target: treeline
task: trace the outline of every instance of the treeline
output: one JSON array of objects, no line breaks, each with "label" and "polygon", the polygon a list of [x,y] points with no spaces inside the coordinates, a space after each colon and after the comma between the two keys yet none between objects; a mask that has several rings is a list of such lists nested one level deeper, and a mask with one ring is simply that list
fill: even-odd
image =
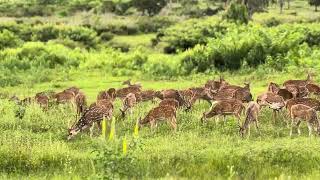
[{"label": "treeline", "polygon": [[[264,11],[267,7],[273,4],[278,5],[281,13],[285,7],[290,8],[290,4],[292,0],[30,0],[26,1],[14,0],[0,1],[0,16],[7,16],[19,17],[30,16],[49,16],[54,15],[67,16],[80,11],[91,11],[95,13],[114,13],[120,15],[128,15],[137,13],[144,15],[152,16],[158,14],[163,9],[167,9],[172,13],[178,15],[185,15],[193,17],[199,17],[209,15],[213,15],[226,8],[233,2],[245,5],[248,11],[249,16],[256,12]],[[310,5],[315,7],[315,12],[320,4],[320,0],[308,0]]]}]

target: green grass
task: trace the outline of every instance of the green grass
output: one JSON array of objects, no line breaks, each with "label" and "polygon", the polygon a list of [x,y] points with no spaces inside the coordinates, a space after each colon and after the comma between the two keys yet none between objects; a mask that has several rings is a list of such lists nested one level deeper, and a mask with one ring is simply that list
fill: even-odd
[{"label": "green grass", "polygon": [[[209,105],[205,102],[199,102],[192,111],[187,113],[182,111],[178,111],[178,133],[173,133],[168,125],[164,123],[160,125],[156,131],[152,132],[149,127],[142,128],[139,133],[139,139],[142,144],[143,151],[133,151],[133,156],[138,160],[138,164],[144,168],[145,177],[152,178],[185,178],[206,179],[214,177],[223,179],[252,178],[264,179],[269,178],[276,178],[286,179],[290,177],[294,179],[319,178],[320,156],[319,150],[320,146],[318,137],[308,138],[306,124],[302,125],[302,136],[290,138],[288,128],[282,117],[273,125],[270,109],[264,109],[260,117],[261,136],[252,128],[250,138],[243,139],[239,137],[236,121],[233,117],[229,117],[227,123],[210,121],[203,126],[199,121],[201,114],[209,109]],[[95,151],[99,145],[107,143],[97,137],[99,133],[95,133],[95,137],[90,138],[88,133],[82,133],[70,142],[66,141],[67,129],[75,120],[74,111],[67,106],[60,106],[44,112],[36,105],[27,108],[24,118],[20,120],[14,117],[15,105],[4,100],[0,101],[0,127],[2,134],[0,138],[1,145],[0,150],[0,177],[5,178],[20,178],[37,179],[48,178],[63,179],[94,178],[101,170],[95,162]],[[72,75],[71,81],[58,81],[53,83],[37,84],[30,88],[16,87],[2,89],[2,91],[31,95],[38,91],[51,89],[58,90],[73,85],[79,86],[89,97],[90,102],[93,102],[98,91],[111,87],[121,87],[121,82],[130,77],[113,77],[97,73],[87,73],[80,77],[78,73]],[[249,80],[252,84],[252,92],[256,95],[265,90],[269,81],[281,82],[292,77],[302,78],[306,75],[285,74],[272,74],[258,77],[256,72],[248,72],[244,73],[223,73],[224,77],[234,84],[240,84]],[[182,89],[202,84],[208,79],[217,78],[217,75],[196,75],[191,77],[179,78],[169,81],[156,81],[147,79],[143,77],[133,77],[134,81],[140,81],[146,89],[158,89],[173,88]],[[141,103],[134,110],[134,114],[123,120],[116,118],[116,139],[120,140],[125,136],[131,141],[135,122],[141,116],[145,116],[148,111],[157,104]],[[115,117],[119,117],[119,108],[122,103],[118,100],[115,105]],[[54,88],[58,84],[60,88]]]}]

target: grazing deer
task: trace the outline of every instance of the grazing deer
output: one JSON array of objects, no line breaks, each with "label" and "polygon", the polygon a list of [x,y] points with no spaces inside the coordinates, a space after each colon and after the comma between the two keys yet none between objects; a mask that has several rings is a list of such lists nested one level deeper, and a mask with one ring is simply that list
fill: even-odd
[{"label": "grazing deer", "polygon": [[246,88],[242,88],[237,90],[234,92],[234,98],[243,102],[243,103],[247,103],[253,100],[253,98],[251,92]]},{"label": "grazing deer", "polygon": [[307,88],[305,87],[307,86],[301,86],[289,85],[291,86],[286,86],[286,89],[290,92],[292,93],[294,99],[295,98],[302,98],[308,96],[309,92]]},{"label": "grazing deer", "polygon": [[305,105],[301,104],[296,104],[291,107],[291,111],[290,115],[292,120],[290,134],[290,138],[292,135],[293,126],[296,120],[298,119],[298,121],[296,124],[296,125],[298,129],[298,133],[299,135],[301,134],[300,127],[299,128],[302,119],[303,120],[307,122],[309,132],[309,136],[311,136],[313,127],[312,127],[314,124],[318,135],[320,135],[320,122],[317,116],[316,110]]},{"label": "grazing deer", "polygon": [[249,101],[248,107],[246,111],[246,117],[245,121],[242,126],[242,127],[240,126],[239,134],[243,137],[247,130],[248,136],[250,136],[250,125],[251,123],[255,123],[255,124],[257,131],[259,131],[258,122],[258,117],[260,109],[260,105],[257,103],[253,101],[251,101],[250,103]]},{"label": "grazing deer", "polygon": [[183,99],[184,104],[182,104],[186,107],[186,111],[187,110],[191,109],[192,105],[192,102],[195,97],[194,92],[188,89],[187,90],[183,90],[179,91],[180,94]]},{"label": "grazing deer", "polygon": [[198,87],[194,88],[189,88],[193,93],[194,94],[194,98],[192,99],[191,104],[192,105],[194,104],[196,100],[200,100],[201,99],[207,101],[210,105],[212,104],[211,101],[213,99],[213,95],[212,97],[210,89],[203,87]]},{"label": "grazing deer", "polygon": [[316,85],[317,84],[309,83],[311,84],[307,84],[306,87],[308,90],[310,94],[319,95],[320,95],[320,86]]},{"label": "grazing deer", "polygon": [[261,106],[267,106],[271,109],[273,110],[273,115],[272,115],[274,123],[276,123],[277,114],[284,106],[285,108],[285,102],[283,98],[283,97],[280,96],[271,92],[267,92],[262,94],[257,97],[257,103]]},{"label": "grazing deer", "polygon": [[170,106],[176,109],[178,109],[179,105],[179,102],[177,100],[170,98],[162,100],[159,104],[159,107],[164,106]]},{"label": "grazing deer", "polygon": [[174,131],[178,130],[177,129],[176,114],[176,110],[174,107],[170,106],[161,106],[151,109],[145,118],[143,119],[139,118],[139,127],[141,127],[146,124],[149,123],[150,123],[151,127],[151,129],[153,129],[158,126],[157,125],[158,121],[167,121],[171,126]]},{"label": "grazing deer", "polygon": [[129,93],[137,94],[141,92],[141,88],[139,87],[133,86],[129,86],[131,87],[127,87],[116,90],[116,97],[118,97],[122,99],[126,97]]},{"label": "grazing deer", "polygon": [[208,80],[205,85],[205,88],[210,90],[213,94],[214,93],[218,92],[221,87],[224,86],[229,85],[228,81],[227,83],[220,75],[220,80],[218,81],[212,80]]},{"label": "grazing deer", "polygon": [[143,102],[150,101],[154,102],[156,92],[153,90],[144,90],[146,91],[142,91],[138,94],[135,95],[139,97],[137,98],[138,100]]},{"label": "grazing deer", "polygon": [[85,112],[87,105],[87,99],[85,95],[85,94],[80,91],[79,91],[75,98],[75,102],[77,109],[77,115],[79,115],[79,116],[83,114]]},{"label": "grazing deer", "polygon": [[72,91],[66,90],[68,91],[64,91],[54,94],[53,97],[56,101],[59,104],[63,104],[67,103],[74,102],[75,95],[73,91]]},{"label": "grazing deer", "polygon": [[111,88],[106,91],[100,91],[97,96],[97,101],[102,100],[109,100],[113,102],[115,100],[116,96],[116,90],[113,88]]},{"label": "grazing deer", "polygon": [[180,92],[180,91],[172,89],[167,89],[169,90],[157,91],[155,94],[155,96],[161,100],[168,99],[168,98],[172,98],[178,101],[179,103],[180,108],[182,106],[186,106],[188,110],[190,107],[190,103],[186,102],[185,99]]},{"label": "grazing deer", "polygon": [[39,92],[41,93],[37,93],[35,96],[35,100],[37,104],[38,103],[39,104],[41,108],[46,109],[48,109],[49,105],[49,97],[43,92]]},{"label": "grazing deer", "polygon": [[130,110],[131,115],[132,114],[132,110],[135,105],[136,105],[137,101],[135,94],[131,93],[129,93],[123,100],[123,104],[122,108],[120,108],[121,113],[123,118],[125,117],[125,114],[127,110]]},{"label": "grazing deer", "polygon": [[68,88],[63,91],[69,91],[74,93],[74,96],[76,96],[80,91],[81,90],[77,87],[73,86],[73,87]]},{"label": "grazing deer", "polygon": [[277,84],[272,82],[270,82],[268,88],[268,92],[271,92],[280,96],[283,97],[283,98],[285,101],[289,99],[292,99],[294,97],[292,93],[286,89],[280,88],[281,87]]},{"label": "grazing deer", "polygon": [[286,107],[289,112],[290,115],[291,111],[290,113],[291,109],[291,107],[294,105],[298,104],[302,104],[310,107],[316,110],[316,111],[320,111],[320,101],[316,99],[310,98],[298,98],[296,99],[292,99],[287,101],[286,103]]},{"label": "grazing deer", "polygon": [[211,118],[218,115],[223,115],[224,117],[224,122],[226,122],[225,116],[228,115],[233,115],[238,118],[238,124],[240,127],[240,120],[241,114],[242,112],[245,108],[241,101],[234,99],[231,99],[227,100],[223,100],[219,101],[215,104],[213,104],[209,112],[205,112],[202,117],[201,120],[203,122],[207,121],[207,118]]},{"label": "grazing deer", "polygon": [[100,130],[101,128],[101,121],[102,121],[104,117],[108,120],[111,120],[113,112],[113,105],[110,101],[104,100],[100,100],[96,105],[92,106],[84,112],[84,113],[81,117],[68,131],[69,132],[68,135],[67,139],[69,140],[79,133],[80,132],[89,128],[95,123],[97,123]]},{"label": "grazing deer", "polygon": [[129,87],[135,87],[142,88],[141,84],[139,82],[134,84],[131,84],[131,79],[129,79],[125,81],[121,84],[123,85],[127,85]]},{"label": "grazing deer", "polygon": [[235,90],[250,91],[250,84],[248,83],[244,83],[245,86],[243,87],[235,85],[233,85],[225,84],[220,87],[219,91],[232,90],[237,91]]},{"label": "grazing deer", "polygon": [[288,86],[305,86],[310,83],[311,83],[312,79],[311,81],[311,77],[310,73],[308,73],[307,78],[306,80],[288,80],[283,83],[283,86],[287,87]]}]

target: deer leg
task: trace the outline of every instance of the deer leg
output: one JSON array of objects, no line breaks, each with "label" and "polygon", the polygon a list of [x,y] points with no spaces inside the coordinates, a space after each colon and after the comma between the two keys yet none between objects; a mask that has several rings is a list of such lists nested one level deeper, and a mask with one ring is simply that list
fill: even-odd
[{"label": "deer leg", "polygon": [[258,121],[256,119],[255,123],[256,129],[260,136],[260,130],[258,126]]},{"label": "deer leg", "polygon": [[294,119],[292,119],[291,122],[290,137],[292,137],[293,126],[294,124]]},{"label": "deer leg", "polygon": [[273,110],[273,116],[274,124],[276,124],[276,112],[277,111]]},{"label": "deer leg", "polygon": [[223,120],[225,126],[226,123],[226,117],[227,116],[223,115]]},{"label": "deer leg", "polygon": [[301,121],[298,121],[297,124],[296,124],[299,136],[301,135],[300,126]]},{"label": "deer leg", "polygon": [[249,123],[248,128],[248,139],[250,137],[251,125]]},{"label": "deer leg", "polygon": [[95,123],[92,123],[92,124],[90,128],[90,138],[94,137],[93,136],[94,129]]},{"label": "deer leg", "polygon": [[309,137],[311,137],[313,129],[312,126],[313,125],[309,122],[307,122],[309,133]]},{"label": "deer leg", "polygon": [[175,133],[177,130],[176,118],[174,116],[172,119],[171,117],[170,124],[173,129]]}]

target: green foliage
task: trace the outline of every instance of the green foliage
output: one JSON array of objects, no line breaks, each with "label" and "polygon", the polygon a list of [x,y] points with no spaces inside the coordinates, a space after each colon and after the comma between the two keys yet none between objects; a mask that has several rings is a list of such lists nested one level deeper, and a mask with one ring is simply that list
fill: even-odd
[{"label": "green foliage", "polygon": [[241,3],[239,3],[235,1],[233,1],[230,5],[225,14],[223,17],[225,19],[233,21],[240,23],[248,23],[249,19],[249,16],[248,11],[246,6]]},{"label": "green foliage", "polygon": [[216,19],[214,18],[208,18],[208,19],[201,21],[196,20],[198,19],[193,19],[189,20],[168,28],[163,31],[164,36],[160,38],[162,42],[163,41],[169,44],[169,46],[173,48],[177,51],[181,50],[183,51],[189,48],[191,48],[198,44],[205,44],[207,43],[209,38],[215,37],[219,35],[224,33],[228,25],[227,24],[223,24]]},{"label": "green foliage", "polygon": [[4,31],[0,32],[0,50],[2,50],[6,48],[10,48],[18,46],[21,42],[21,40],[13,33],[7,30],[2,30]]},{"label": "green foliage", "polygon": [[132,3],[134,7],[135,7],[144,14],[146,13],[150,16],[152,16],[158,14],[165,5],[166,7],[167,1],[165,0],[132,0]]}]

